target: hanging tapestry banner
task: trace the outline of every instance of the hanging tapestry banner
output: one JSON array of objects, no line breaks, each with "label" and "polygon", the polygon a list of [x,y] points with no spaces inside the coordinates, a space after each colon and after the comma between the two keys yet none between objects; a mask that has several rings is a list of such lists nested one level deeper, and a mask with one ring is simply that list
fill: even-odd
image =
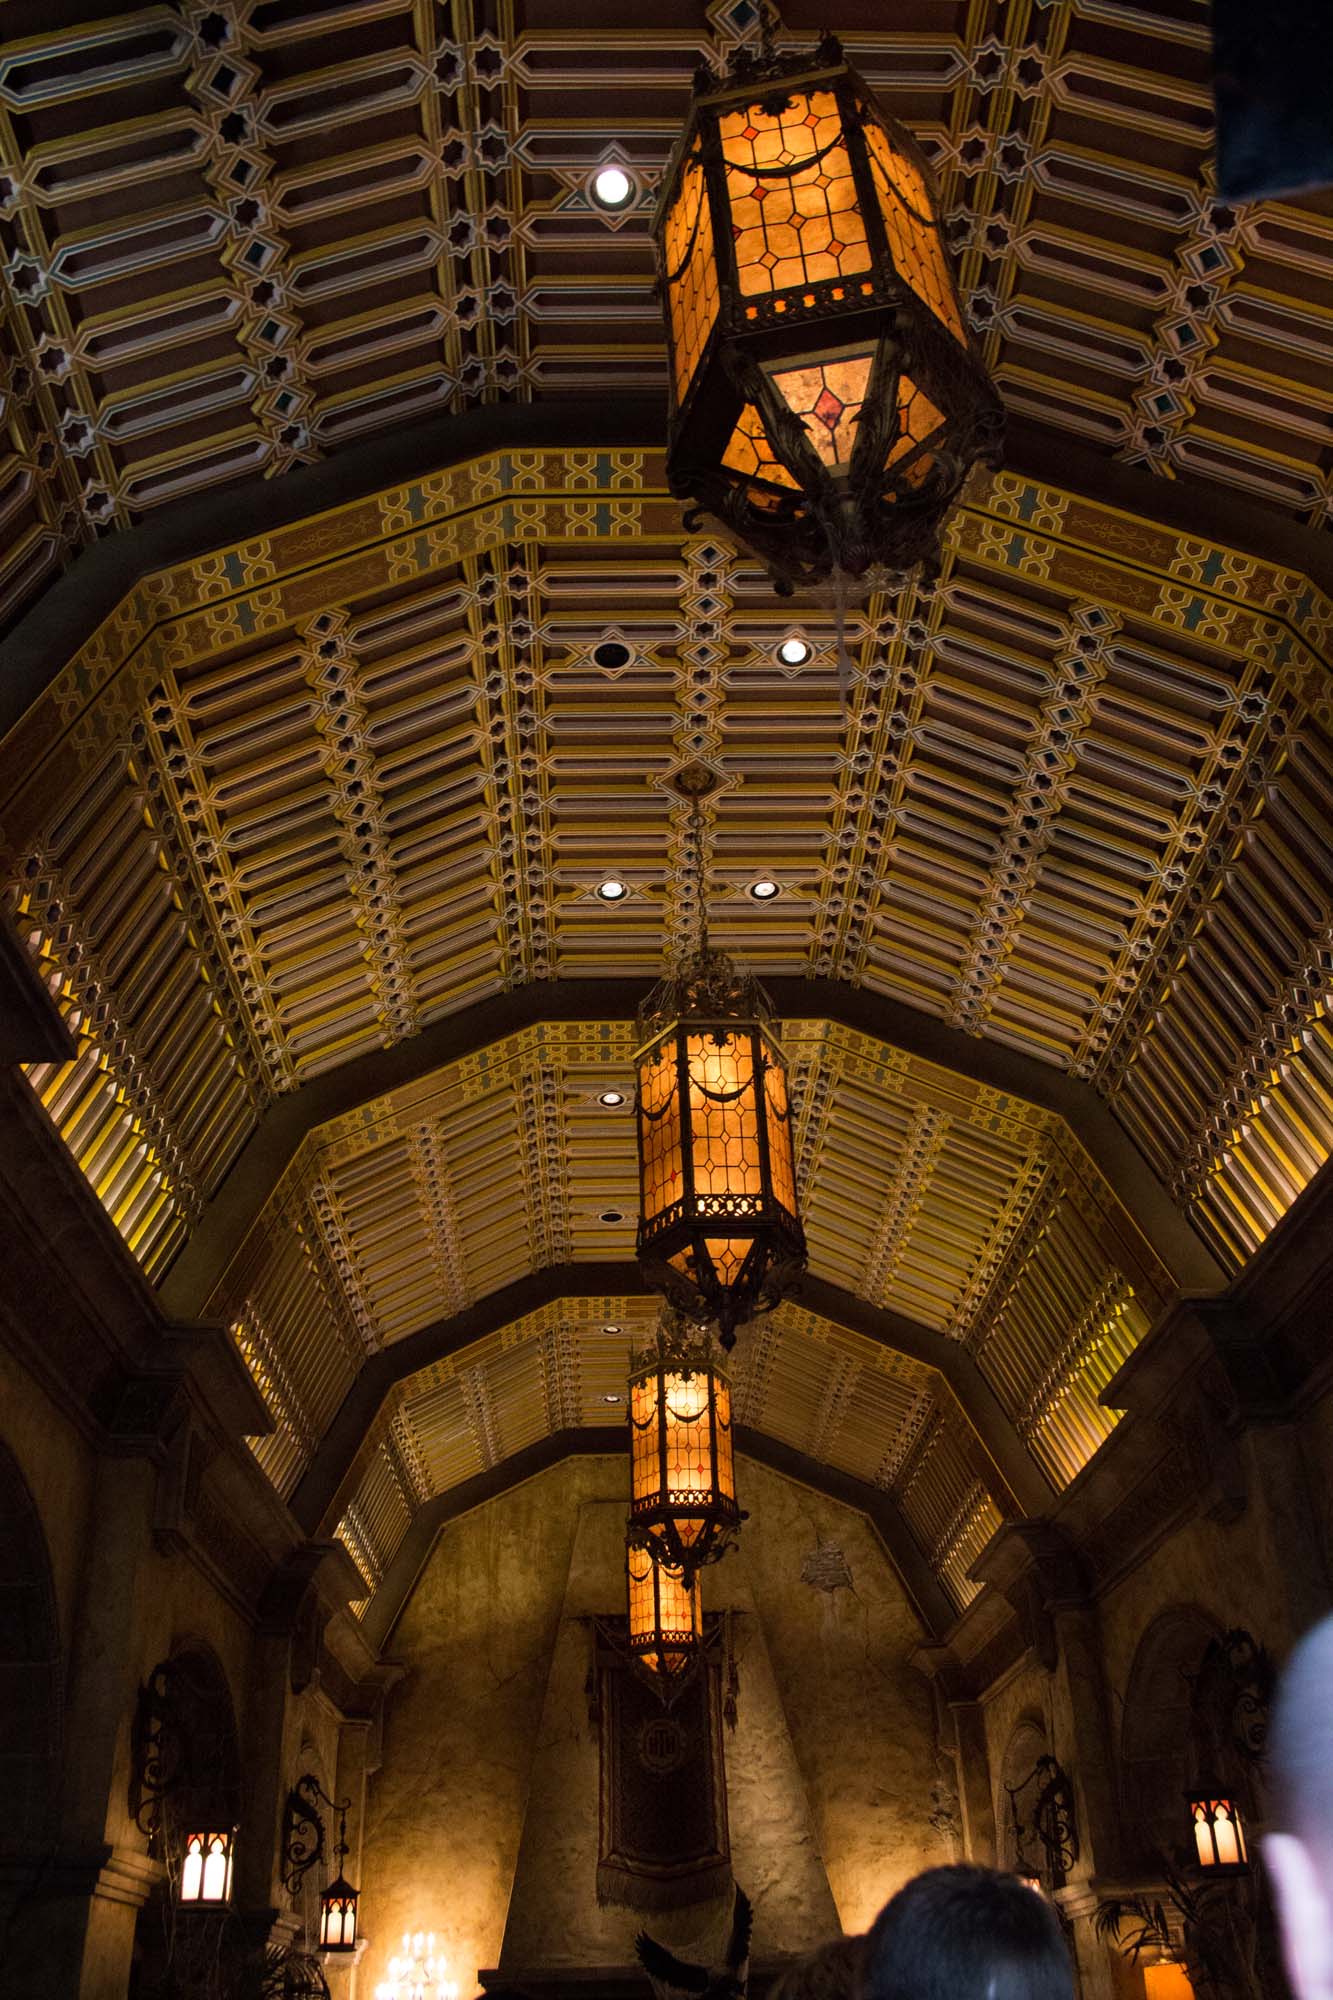
[{"label": "hanging tapestry banner", "polygon": [[618,1904],[642,1911],[685,1907],[726,1893],[731,1883],[722,1726],[722,1646],[718,1620],[707,1620],[705,1665],[667,1709],[632,1667],[627,1656],[627,1620],[599,1619],[594,1629],[595,1714],[600,1738],[600,1830],[597,1887],[598,1904]]}]

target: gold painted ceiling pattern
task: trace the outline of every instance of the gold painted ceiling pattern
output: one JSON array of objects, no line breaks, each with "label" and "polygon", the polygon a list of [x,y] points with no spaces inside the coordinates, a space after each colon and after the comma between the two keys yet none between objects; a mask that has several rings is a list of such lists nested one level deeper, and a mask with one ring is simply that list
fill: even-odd
[{"label": "gold painted ceiling pattern", "polygon": [[[233,1327],[278,1427],[259,1452],[274,1481],[289,1492],[367,1357],[545,1266],[628,1255],[637,1203],[631,1093],[632,1023],[540,1024],[464,1058],[318,1129],[304,1142],[206,1308]],[[1095,1398],[1171,1294],[1170,1279],[1058,1118],[835,1024],[792,1020],[783,1025],[798,1110],[797,1152],[812,1270],[853,1294],[968,1346],[1051,1482],[1062,1486],[1085,1462],[1112,1422]],[[905,1440],[882,1412],[871,1413],[850,1369],[840,1390],[829,1370],[830,1334],[811,1362],[833,1399],[820,1419],[790,1312],[745,1334],[738,1417],[862,1477],[876,1478]],[[620,1324],[650,1309],[613,1300],[600,1317]],[[609,1085],[626,1095],[620,1109],[599,1102]],[[874,1450],[873,1467],[845,1457]],[[863,1336],[836,1337],[873,1352]]]},{"label": "gold painted ceiling pattern", "polygon": [[[608,1450],[615,1450],[625,1426],[624,1391],[631,1342],[642,1339],[655,1318],[655,1303],[642,1297],[549,1304],[470,1346],[462,1355],[419,1371],[396,1389],[371,1428],[347,1482],[337,1530],[353,1553],[371,1592],[378,1586],[419,1505],[565,1426],[605,1428]],[[732,1360],[736,1420],[894,1494],[937,1574],[960,1608],[976,1592],[966,1570],[1003,1517],[987,1482],[987,1468],[946,1396],[941,1398],[930,1370],[790,1303],[744,1332]],[[272,1467],[273,1439],[260,1445],[261,1460]]]},{"label": "gold painted ceiling pattern", "polygon": [[[0,826],[12,907],[81,1038],[80,1064],[35,1079],[147,1270],[163,1271],[273,1099],[490,994],[545,979],[652,973],[689,914],[683,808],[662,782],[682,757],[715,760],[729,784],[713,803],[709,899],[720,933],[759,970],[847,980],[1063,1067],[1097,1087],[1232,1269],[1254,1250],[1327,1154],[1333,1122],[1333,1052],[1329,1032],[1333,738],[1328,603],[1298,576],[1002,473],[955,516],[940,582],[853,613],[854,682],[847,711],[839,703],[830,611],[804,609],[816,659],[793,675],[774,656],[793,619],[752,568],[706,536],[685,537],[651,453],[509,453],[479,460],[138,584],[9,738]],[[606,671],[594,657],[610,631],[629,658]],[[615,908],[595,895],[608,871],[631,889]],[[745,889],[762,872],[783,894],[759,906]]]},{"label": "gold painted ceiling pattern", "polygon": [[[636,1195],[629,1122],[596,1102],[607,1078],[629,1084],[630,1024],[595,1014],[598,978],[654,973],[691,918],[683,809],[663,781],[682,758],[706,757],[726,775],[711,809],[708,897],[716,932],[763,973],[805,973],[880,994],[1067,1071],[1100,1091],[1232,1269],[1254,1249],[1329,1151],[1330,607],[1301,577],[1003,473],[978,487],[951,524],[940,581],[852,611],[852,689],[840,701],[830,609],[778,605],[755,570],[707,535],[685,535],[651,452],[495,454],[141,581],[6,740],[0,834],[10,906],[77,1039],[78,1058],[30,1075],[80,1164],[151,1276],[167,1272],[272,1106],[476,1001],[550,978],[590,980],[589,1020],[530,1029],[353,1111],[306,1138],[210,1303],[233,1327],[278,1426],[260,1454],[288,1492],[368,1355],[543,1265],[628,1253]],[[790,1024],[814,1271],[965,1344],[1052,1486],[1076,1474],[1113,1422],[1096,1398],[1171,1293],[1170,1280],[1057,1118],[824,1020]],[[756,1332],[742,1392],[755,1425],[887,1483],[955,1602],[999,1512],[960,1412],[887,1397],[789,1321]],[[371,1580],[391,1557],[407,1481],[451,1482],[480,1437],[505,1457],[533,1432],[556,1361],[514,1356],[462,1365],[477,1395],[456,1435],[406,1393],[345,1508],[345,1536]],[[815,643],[810,666],[783,672],[774,648],[796,623]],[[609,872],[631,890],[614,908],[595,894]],[[767,905],[746,893],[760,873],[781,886]],[[586,1407],[579,1361],[561,1407]]]},{"label": "gold painted ceiling pattern", "polygon": [[[629,1083],[630,1023],[600,1003],[598,981],[655,972],[692,917],[683,809],[663,781],[686,758],[716,763],[707,896],[716,934],[764,975],[803,974],[901,1004],[1064,1072],[1101,1096],[1228,1271],[1240,1269],[1327,1157],[1333,1140],[1333,614],[1304,576],[1010,473],[976,483],[950,528],[939,582],[851,607],[851,690],[840,699],[830,605],[777,602],[757,569],[709,534],[685,534],[652,449],[498,450],[138,581],[3,741],[0,878],[21,935],[75,1035],[76,1059],[29,1073],[79,1166],[152,1279],[211,1231],[232,1170],[278,1109],[470,1005],[553,979],[589,981],[587,1018],[512,1033],[307,1131],[202,1307],[229,1323],[275,1421],[256,1456],[290,1495],[365,1360],[546,1265],[627,1256],[637,1202],[630,1120],[597,1098]],[[752,29],[746,0],[662,0],[643,29],[573,28],[557,0],[196,0],[134,9],[13,2],[0,65],[0,623],[15,615],[87,541],[171,505],[472,405],[665,395],[647,220],[697,61]],[[1116,458],[1322,526],[1328,518],[1333,209],[1326,198],[1225,211],[1212,200],[1204,0],[939,0],[930,7],[845,0],[847,51],[939,166],[967,315],[1011,413]],[[1115,1421],[1096,1398],[1173,1292],[1172,1280],[1061,1118],[826,1018],[788,1022],[813,1272],[965,1350],[1053,1488],[1075,1476]],[[397,1384],[338,1493],[338,1528],[373,1589],[419,1504],[561,1428],[619,1425],[625,1345],[645,1300],[557,1300]],[[741,1337],[737,1415],[757,1430],[889,1492],[955,1604],[1009,1500],[941,1376],[796,1302]],[[624,214],[599,212],[589,181],[615,160],[640,190]],[[804,40],[826,25],[813,3],[786,0],[786,31]],[[808,667],[783,671],[775,647],[792,630],[815,645]],[[607,873],[630,886],[614,909],[595,895]]]},{"label": "gold painted ceiling pattern", "polygon": [[[203,0],[132,7],[10,0],[0,64],[0,363],[8,426],[0,475],[0,617],[10,616],[90,538],[203,490],[285,469],[430,415],[488,403],[664,390],[665,370],[647,232],[656,187],[698,62],[753,30],[749,0],[658,0],[643,27],[588,10],[533,0]],[[913,127],[939,170],[969,320],[1009,409],[1166,477],[1231,487],[1320,526],[1329,511],[1330,306],[1333,218],[1327,196],[1227,210],[1211,199],[1206,0],[939,0],[886,13],[880,0],[843,0],[836,25],[886,107]],[[591,176],[608,161],[628,166],[640,191],[627,211],[608,216],[589,199]],[[822,0],[784,0],[785,32],[806,41],[827,25]]]}]

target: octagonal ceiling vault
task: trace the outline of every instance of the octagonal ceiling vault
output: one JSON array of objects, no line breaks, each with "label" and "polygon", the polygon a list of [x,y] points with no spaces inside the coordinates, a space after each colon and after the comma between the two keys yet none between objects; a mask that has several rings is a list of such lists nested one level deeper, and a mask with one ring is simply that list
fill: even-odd
[{"label": "octagonal ceiling vault", "polygon": [[[291,1493],[365,1369],[523,1274],[625,1253],[634,1201],[628,1124],[596,1103],[598,1080],[627,1081],[629,1022],[601,996],[656,971],[690,914],[683,813],[661,780],[682,759],[716,762],[708,893],[716,931],[768,977],[803,977],[940,1026],[952,1068],[812,1010],[790,1021],[814,1272],[974,1367],[1051,1484],[1073,1477],[1113,1421],[1096,1394],[1180,1281],[1240,1269],[1327,1157],[1333,1135],[1333,717],[1329,604],[1302,572],[1011,472],[976,484],[950,527],[941,579],[851,611],[852,690],[840,702],[829,604],[778,605],[757,569],[708,534],[685,535],[649,439],[642,448],[496,449],[141,577],[7,731],[0,749],[0,869],[19,932],[74,1034],[77,1057],[28,1072],[71,1152],[149,1276],[228,1319],[275,1416],[260,1462]],[[658,390],[665,376],[646,242],[651,195],[706,39],[743,32],[725,0],[672,0],[613,56],[539,0],[201,5],[94,10],[91,22],[16,0],[0,70],[0,313],[10,426],[0,470],[0,619],[23,605],[89,537],[194,494],[277,473],[434,410]],[[1061,437],[1213,495],[1227,487],[1313,526],[1329,515],[1329,203],[1219,209],[1207,194],[1206,28],[1170,9],[954,0],[886,30],[881,6],[847,0],[848,50],[940,167],[969,315],[1012,414]],[[643,1299],[548,1302],[396,1379],[339,1480],[340,1528],[373,1586],[417,1504],[560,1430],[616,1420],[606,1396]],[[749,1426],[890,1493],[951,1597],[1011,1499],[946,1379],[919,1358],[797,1303],[745,1338],[737,1390]],[[433,1063],[415,1053],[460,1010],[557,980],[587,985],[587,1010]],[[1124,1173],[1035,1092],[995,1082],[1003,1062],[1111,1109],[1120,1154],[1165,1188],[1210,1252],[1152,1228]],[[590,207],[587,180],[610,147],[637,173],[641,198],[616,219]],[[784,673],[774,647],[796,621],[815,646],[810,666]],[[823,27],[821,11],[787,0],[793,35]],[[392,1090],[374,1081],[384,1051],[408,1051]],[[609,871],[632,892],[612,910],[594,892]],[[347,1111],[313,1109],[332,1077]],[[612,75],[624,122],[604,125]]]}]

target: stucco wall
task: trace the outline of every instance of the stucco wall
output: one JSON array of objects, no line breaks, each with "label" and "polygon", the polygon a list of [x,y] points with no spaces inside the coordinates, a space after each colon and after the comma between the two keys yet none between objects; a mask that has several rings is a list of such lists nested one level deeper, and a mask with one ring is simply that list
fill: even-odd
[{"label": "stucco wall", "polygon": [[[586,1614],[623,1609],[623,1522],[627,1467],[619,1456],[569,1461],[445,1528],[387,1649],[407,1670],[386,1712],[383,1765],[369,1791],[363,1894],[368,1953],[360,1984],[371,1992],[404,1929],[433,1929],[465,1992],[477,1967],[626,1963],[638,1921],[633,1913],[595,1904],[598,1744],[585,1712]],[[843,1928],[862,1928],[904,1878],[952,1853],[947,1833],[929,1823],[937,1768],[929,1690],[906,1658],[922,1633],[878,1540],[861,1516],[746,1460],[741,1464],[742,1502],[750,1511],[739,1552],[706,1574],[707,1607],[733,1610],[741,1677],[739,1727],[726,1741],[733,1869],[756,1903],[756,1954],[767,1958],[807,1950]],[[705,1905],[649,1924],[665,1940],[707,1949],[725,1927],[726,1908]],[[846,1554],[854,1586],[826,1596],[801,1581],[801,1563],[820,1541],[834,1541]]]}]

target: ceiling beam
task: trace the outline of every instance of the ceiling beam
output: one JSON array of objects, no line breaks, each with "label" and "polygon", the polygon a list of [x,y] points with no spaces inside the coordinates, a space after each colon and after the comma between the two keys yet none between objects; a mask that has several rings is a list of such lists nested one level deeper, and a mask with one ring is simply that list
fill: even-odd
[{"label": "ceiling beam", "polygon": [[[543,1306],[560,1300],[612,1296],[647,1296],[636,1261],[627,1260],[550,1265],[492,1293],[461,1312],[436,1321],[377,1353],[364,1364],[292,1494],[290,1507],[306,1535],[328,1534],[336,1527],[351,1488],[360,1451],[383,1404],[394,1387],[430,1364],[459,1354],[479,1340]],[[829,1282],[807,1275],[797,1303],[881,1347],[914,1360],[942,1377],[995,1470],[995,1497],[1008,1513],[1029,1516],[1046,1512],[1053,1493],[975,1364],[959,1343],[904,1316],[872,1307]]]},{"label": "ceiling beam", "polygon": [[[628,1500],[628,1457],[616,1434],[599,1427],[562,1429],[419,1506],[362,1620],[362,1634],[377,1651],[385,1645],[424,1570],[442,1530],[453,1521],[498,1498],[544,1472],[576,1456],[614,1456],[624,1460]],[[738,1452],[785,1477],[863,1514],[875,1531],[927,1635],[941,1640],[955,1620],[954,1609],[891,1496],[868,1483],[836,1471],[753,1428],[740,1426],[736,1437]]]},{"label": "ceiling beam", "polygon": [[[568,446],[661,448],[665,444],[666,398],[666,393],[500,405],[425,419],[381,434],[273,479],[263,477],[191,495],[91,544],[46,589],[0,647],[0,735],[11,729],[54,676],[142,576],[344,505],[493,450]],[[1300,572],[1326,590],[1333,590],[1333,555],[1327,535],[1237,491],[1186,478],[1167,481],[1139,468],[1126,466],[1058,430],[1012,413],[1007,420],[1005,462],[1010,471],[1193,536],[1207,538]]]},{"label": "ceiling beam", "polygon": [[[304,1139],[320,1125],[541,1021],[630,1020],[653,983],[651,978],[566,980],[534,983],[485,999],[445,1017],[411,1038],[351,1059],[274,1101],[215,1192],[158,1290],[165,1310],[177,1318],[197,1318],[206,1311],[212,1292]],[[765,982],[781,1017],[828,1020],[1060,1116],[1095,1163],[1118,1200],[1182,1290],[1205,1292],[1222,1288],[1226,1275],[1114,1116],[1090,1086],[993,1038],[970,1035],[900,1001],[834,980],[778,976]]]}]

